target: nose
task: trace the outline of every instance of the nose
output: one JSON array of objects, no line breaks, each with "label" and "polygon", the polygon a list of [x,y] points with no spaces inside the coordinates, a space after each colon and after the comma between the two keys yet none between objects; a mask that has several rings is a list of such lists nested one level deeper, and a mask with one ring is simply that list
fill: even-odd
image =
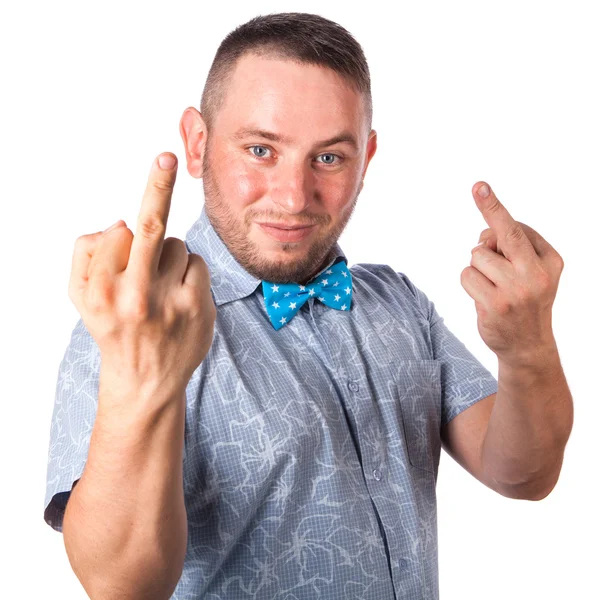
[{"label": "nose", "polygon": [[314,177],[311,167],[304,163],[295,162],[287,165],[280,165],[276,168],[271,183],[271,196],[274,202],[283,210],[291,214],[303,213],[310,204],[313,198],[314,192]]}]

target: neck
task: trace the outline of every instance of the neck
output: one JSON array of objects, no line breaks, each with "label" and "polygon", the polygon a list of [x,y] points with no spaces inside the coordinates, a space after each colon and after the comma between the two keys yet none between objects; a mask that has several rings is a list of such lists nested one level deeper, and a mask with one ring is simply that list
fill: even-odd
[{"label": "neck", "polygon": [[305,285],[315,277],[319,273],[324,269],[333,258],[334,248],[332,248],[328,253],[318,268],[314,270],[314,272],[309,277],[302,281],[298,281],[299,285]]}]

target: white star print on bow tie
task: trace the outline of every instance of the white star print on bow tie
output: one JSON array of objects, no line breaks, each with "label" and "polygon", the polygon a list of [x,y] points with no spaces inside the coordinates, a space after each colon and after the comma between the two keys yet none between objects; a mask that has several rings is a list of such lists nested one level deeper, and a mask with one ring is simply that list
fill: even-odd
[{"label": "white star print on bow tie", "polygon": [[295,283],[285,284],[279,284],[263,281],[262,286],[266,309],[271,323],[276,330],[287,324],[306,302],[310,297],[314,297],[329,307],[344,311],[350,311],[352,296],[352,276],[344,260],[333,265],[305,285],[300,285]]}]

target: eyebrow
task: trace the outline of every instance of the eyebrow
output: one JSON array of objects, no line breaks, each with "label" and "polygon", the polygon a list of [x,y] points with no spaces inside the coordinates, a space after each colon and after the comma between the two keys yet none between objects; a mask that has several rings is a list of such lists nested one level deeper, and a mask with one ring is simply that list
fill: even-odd
[{"label": "eyebrow", "polygon": [[[291,140],[290,139],[275,133],[264,130],[252,128],[240,128],[233,136],[233,140],[240,140],[249,137],[260,137],[279,143],[290,144]],[[355,150],[359,150],[356,138],[349,132],[344,131],[340,134],[333,137],[316,143],[315,146],[319,147],[323,147],[345,142],[350,144]]]}]

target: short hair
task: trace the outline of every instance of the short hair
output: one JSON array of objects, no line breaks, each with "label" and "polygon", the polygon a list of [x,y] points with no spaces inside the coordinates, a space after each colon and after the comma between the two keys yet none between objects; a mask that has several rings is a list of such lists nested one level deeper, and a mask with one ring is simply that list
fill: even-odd
[{"label": "short hair", "polygon": [[354,90],[363,95],[368,132],[372,125],[372,100],[369,68],[361,46],[349,32],[339,24],[316,14],[294,12],[290,13],[275,13],[258,16],[234,29],[222,41],[216,53],[209,71],[201,99],[201,112],[209,133],[219,108],[224,104],[227,85],[239,58],[247,54],[291,60],[298,63],[327,67],[339,74]]}]

